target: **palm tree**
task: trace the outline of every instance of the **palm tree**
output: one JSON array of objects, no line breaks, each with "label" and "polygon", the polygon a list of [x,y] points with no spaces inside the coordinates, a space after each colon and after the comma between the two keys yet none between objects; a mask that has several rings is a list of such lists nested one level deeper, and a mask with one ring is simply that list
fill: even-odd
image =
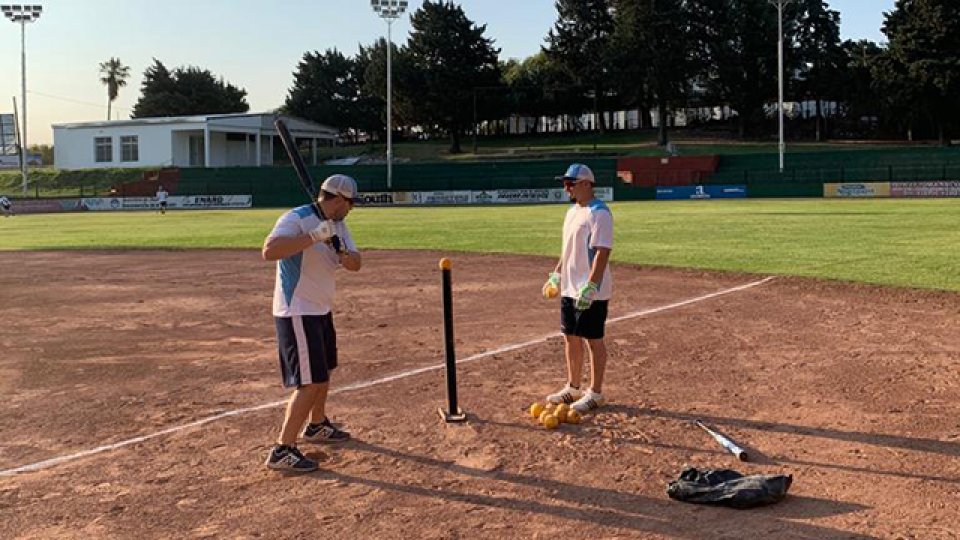
[{"label": "palm tree", "polygon": [[108,94],[108,109],[107,120],[111,120],[111,107],[112,103],[118,96],[120,88],[126,86],[126,80],[130,75],[130,68],[122,64],[119,58],[111,58],[109,61],[100,63],[100,82],[107,86]]}]

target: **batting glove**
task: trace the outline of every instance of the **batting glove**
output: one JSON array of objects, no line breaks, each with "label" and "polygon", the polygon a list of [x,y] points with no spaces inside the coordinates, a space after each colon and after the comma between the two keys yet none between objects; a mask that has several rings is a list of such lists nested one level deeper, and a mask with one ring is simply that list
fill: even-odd
[{"label": "batting glove", "polygon": [[308,234],[314,243],[325,242],[331,239],[335,234],[335,228],[332,222],[325,220],[317,227],[309,231]]},{"label": "batting glove", "polygon": [[577,310],[583,311],[588,309],[591,305],[598,291],[598,284],[589,281],[579,289],[578,295],[575,306]]},{"label": "batting glove", "polygon": [[542,287],[542,294],[545,299],[550,299],[556,297],[559,292],[560,276],[558,272],[552,272],[548,275],[548,279]]}]

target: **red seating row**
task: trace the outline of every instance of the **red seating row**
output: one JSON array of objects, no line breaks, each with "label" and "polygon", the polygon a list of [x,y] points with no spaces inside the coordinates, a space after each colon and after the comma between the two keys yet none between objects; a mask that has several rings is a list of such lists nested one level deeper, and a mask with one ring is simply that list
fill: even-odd
[{"label": "red seating row", "polygon": [[619,158],[617,162],[617,175],[624,181],[633,185],[647,187],[664,186],[692,185],[706,182],[719,166],[719,155],[705,155],[700,156],[640,157],[633,157]]}]

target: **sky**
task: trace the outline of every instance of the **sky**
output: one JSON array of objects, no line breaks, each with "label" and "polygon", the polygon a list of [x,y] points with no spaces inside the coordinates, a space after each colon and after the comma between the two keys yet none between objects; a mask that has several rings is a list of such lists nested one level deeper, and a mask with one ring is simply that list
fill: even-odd
[{"label": "sky", "polygon": [[[31,0],[44,8],[39,21],[26,25],[28,144],[53,144],[52,124],[106,120],[106,88],[99,81],[99,64],[115,56],[131,68],[131,75],[113,106],[113,118],[128,118],[139,96],[142,74],[155,57],[169,68],[190,65],[205,69],[246,90],[251,112],[268,112],[282,104],[292,83],[292,73],[305,52],[335,48],[348,55],[386,35],[388,25],[373,12],[367,0]],[[469,19],[486,27],[486,34],[501,50],[501,59],[526,57],[536,53],[556,18],[554,0],[463,0],[459,2]],[[884,12],[891,11],[895,0],[827,0],[831,8],[841,12],[841,38],[886,41],[880,29]],[[12,113],[14,96],[21,102],[20,25],[0,19],[0,113]],[[410,30],[408,13],[392,24],[392,37],[397,44],[405,41]],[[423,0],[409,0],[410,10],[415,10]]]}]

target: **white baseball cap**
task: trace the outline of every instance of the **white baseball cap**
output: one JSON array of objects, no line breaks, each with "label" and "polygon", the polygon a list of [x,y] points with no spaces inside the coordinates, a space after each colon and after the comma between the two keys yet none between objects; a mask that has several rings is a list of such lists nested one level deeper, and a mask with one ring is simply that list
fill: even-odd
[{"label": "white baseball cap", "polygon": [[352,177],[341,174],[334,174],[325,179],[321,186],[321,190],[338,195],[352,200],[356,199],[358,191],[356,182]]},{"label": "white baseball cap", "polygon": [[570,165],[564,175],[556,178],[558,181],[572,181],[576,182],[583,181],[587,181],[591,183],[595,183],[594,175],[591,169],[587,165],[577,163]]}]

